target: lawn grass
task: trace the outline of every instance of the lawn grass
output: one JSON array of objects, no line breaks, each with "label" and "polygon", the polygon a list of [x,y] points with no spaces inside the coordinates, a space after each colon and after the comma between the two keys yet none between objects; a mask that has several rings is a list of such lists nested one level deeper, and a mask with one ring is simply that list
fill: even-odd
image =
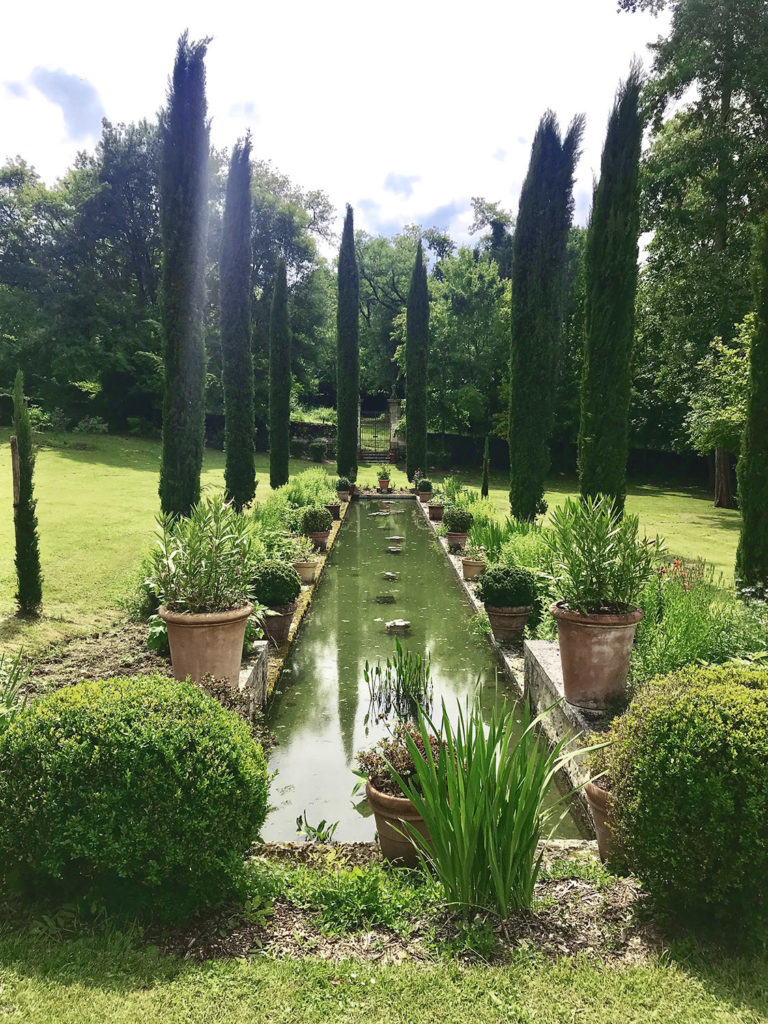
[{"label": "lawn grass", "polygon": [[[47,435],[38,456],[36,478],[44,583],[44,615],[39,621],[22,621],[13,616],[15,579],[9,468],[6,477],[6,514],[0,518],[0,646],[13,650],[22,644],[31,654],[58,641],[105,627],[120,615],[117,606],[143,553],[150,548],[158,502],[157,491],[160,449],[157,441],[108,436]],[[663,533],[672,553],[708,559],[730,584],[739,526],[739,513],[713,508],[710,495],[700,490],[645,484],[632,484],[626,507],[640,515],[643,528],[650,534]],[[218,451],[206,450],[202,482],[205,490],[223,487],[224,455]],[[546,497],[551,506],[575,493],[575,480],[550,480]],[[498,472],[493,475],[491,497],[502,517],[507,514],[507,480]],[[257,454],[258,498],[268,493],[268,455]],[[358,481],[363,486],[376,486],[376,465],[361,466]],[[406,486],[405,473],[392,467],[392,487]],[[477,487],[480,475],[466,472],[459,474],[465,482]],[[291,459],[291,474],[306,468],[312,463]],[[0,442],[10,464],[7,429],[0,434]],[[336,468],[328,462],[325,467],[332,475]]]},{"label": "lawn grass", "polygon": [[757,1024],[768,1019],[768,964],[765,959],[718,958],[711,965],[702,954],[623,968],[595,967],[580,959],[546,960],[523,950],[505,967],[464,966],[448,960],[425,966],[407,964],[383,967],[353,961],[329,962],[311,958],[224,960],[200,964],[159,955],[154,949],[138,950],[128,937],[109,933],[92,938],[59,941],[20,935],[0,939],[0,1016],[11,1024],[183,1024],[252,1024],[256,1022],[338,1022],[408,1024],[508,1022],[514,1024],[572,1024],[575,1020],[601,1024],[705,1024]]}]

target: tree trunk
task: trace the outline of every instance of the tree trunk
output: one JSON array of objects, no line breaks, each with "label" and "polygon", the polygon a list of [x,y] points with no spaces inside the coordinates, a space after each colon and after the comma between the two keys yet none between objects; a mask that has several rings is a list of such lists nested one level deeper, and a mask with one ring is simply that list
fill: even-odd
[{"label": "tree trunk", "polygon": [[732,476],[731,461],[729,453],[724,447],[717,447],[714,452],[715,460],[715,480],[714,507],[733,509],[736,505]]}]

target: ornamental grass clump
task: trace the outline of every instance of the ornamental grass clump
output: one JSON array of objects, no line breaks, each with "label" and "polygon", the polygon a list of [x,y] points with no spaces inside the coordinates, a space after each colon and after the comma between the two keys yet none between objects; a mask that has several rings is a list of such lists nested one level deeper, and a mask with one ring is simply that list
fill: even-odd
[{"label": "ornamental grass clump", "polygon": [[364,678],[368,687],[372,710],[385,715],[393,714],[402,719],[413,718],[418,708],[428,709],[432,698],[431,664],[429,654],[423,657],[417,652],[403,649],[399,639],[395,639],[395,651],[383,664],[379,661],[373,667],[366,661],[364,671]]},{"label": "ornamental grass clump", "polygon": [[169,610],[191,614],[226,611],[246,606],[251,594],[251,578],[256,567],[264,554],[264,548],[254,532],[252,519],[238,512],[220,497],[203,500],[193,508],[189,517],[162,515],[158,518],[160,533],[157,546],[152,555],[146,585]]},{"label": "ornamental grass clump", "polygon": [[653,541],[639,538],[639,517],[622,513],[607,496],[600,495],[575,501],[570,499],[551,513],[551,528],[543,534],[552,559],[551,581],[563,605],[567,610],[584,614],[623,613],[635,607],[644,586],[653,575],[664,545],[658,537]]},{"label": "ornamental grass clump", "polygon": [[420,711],[416,733],[405,731],[404,740],[414,768],[409,778],[391,766],[402,795],[408,797],[423,819],[431,838],[427,839],[407,821],[402,826],[415,845],[424,866],[432,869],[443,885],[447,902],[467,919],[477,911],[494,911],[503,917],[531,907],[542,858],[536,847],[566,796],[545,805],[545,798],[556,772],[579,751],[564,752],[564,740],[550,750],[537,736],[537,726],[543,716],[532,719],[527,702],[519,713],[495,707],[488,721],[478,702],[460,708],[454,725],[443,702],[440,728]]}]

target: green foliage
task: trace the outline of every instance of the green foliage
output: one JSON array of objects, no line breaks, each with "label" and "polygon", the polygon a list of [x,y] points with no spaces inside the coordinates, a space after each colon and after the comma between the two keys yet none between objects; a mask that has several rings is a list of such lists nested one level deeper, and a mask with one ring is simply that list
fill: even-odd
[{"label": "green foliage", "polygon": [[301,528],[303,533],[307,534],[317,532],[326,532],[331,530],[333,520],[331,513],[322,505],[314,505],[305,509],[302,515],[301,522]]},{"label": "green foliage", "polygon": [[685,419],[692,446],[703,455],[720,446],[734,455],[739,453],[745,425],[750,377],[750,348],[755,328],[755,315],[750,312],[738,326],[734,338],[727,342],[718,337],[713,340],[706,355],[696,367],[700,383],[690,397],[690,411]]},{"label": "green foliage", "polygon": [[347,477],[343,476],[339,476],[336,481],[336,491],[349,491],[350,487],[350,481]]},{"label": "green foliage", "polygon": [[304,836],[307,841],[315,843],[328,844],[333,843],[333,838],[338,827],[339,822],[329,822],[325,819],[321,819],[316,826],[311,824],[308,819],[306,809],[305,811],[296,818],[297,834]]},{"label": "green foliage", "polygon": [[768,869],[768,775],[764,753],[768,746],[768,672],[728,668],[685,671],[644,689],[611,728],[607,762],[616,811],[618,835],[635,872],[649,893],[675,909],[729,916],[740,921],[764,917],[768,906],[768,894],[764,882]]},{"label": "green foliage", "polygon": [[168,915],[180,916],[198,906],[231,897],[249,847],[258,837],[266,815],[269,777],[265,757],[244,723],[192,685],[156,675],[81,683],[44,697],[25,711],[0,738],[0,856],[4,874],[26,884],[51,886],[61,895],[84,891],[98,899],[126,903],[132,911],[163,908]]},{"label": "green foliage", "polygon": [[750,347],[750,376],[746,423],[738,469],[739,493],[742,515],[742,526],[736,560],[736,577],[738,586],[763,595],[768,594],[768,214],[763,218],[756,236],[754,263],[755,325]]},{"label": "green foliage", "polygon": [[364,671],[364,678],[369,690],[371,709],[388,716],[391,712],[401,719],[411,719],[419,707],[428,711],[432,696],[431,664],[428,653],[423,659],[419,653],[409,650],[405,651],[397,638],[394,652],[382,666],[380,660],[372,667],[366,659]]},{"label": "green foliage", "polygon": [[623,508],[626,492],[626,466],[629,443],[629,416],[639,229],[639,165],[643,126],[639,108],[642,73],[639,63],[633,63],[627,80],[621,84],[609,120],[602,157],[600,179],[595,190],[586,243],[585,345],[581,389],[581,419],[579,439],[580,490],[582,495],[610,494],[618,508]]},{"label": "green foliage", "polygon": [[533,606],[537,598],[536,578],[533,572],[526,568],[510,565],[501,564],[487,567],[479,577],[476,596],[487,606],[496,607],[518,607]]},{"label": "green foliage", "polygon": [[5,654],[0,654],[0,735],[2,735],[18,716],[26,704],[26,694],[21,695],[21,686],[25,683],[29,673],[22,663],[22,653],[21,651],[12,658]]},{"label": "green foliage", "polygon": [[654,542],[639,539],[639,520],[637,516],[623,515],[608,496],[598,495],[576,501],[569,499],[551,514],[551,527],[544,536],[552,558],[552,582],[566,608],[586,614],[603,611],[624,612],[635,606],[644,586],[653,576],[654,566],[663,550],[662,543],[657,536]]},{"label": "green foliage", "polygon": [[418,480],[418,491],[421,493],[432,493],[432,484],[430,480],[425,477],[420,477]]},{"label": "green foliage", "polygon": [[447,532],[465,533],[472,527],[474,518],[473,514],[466,509],[455,505],[450,505],[444,509],[442,522]]},{"label": "green foliage", "polygon": [[377,478],[381,480],[385,480],[389,481],[391,473],[389,466],[385,465],[381,465],[376,469]]},{"label": "green foliage", "polygon": [[562,142],[556,118],[548,111],[541,120],[534,139],[528,172],[522,188],[513,244],[512,287],[512,343],[511,347],[509,443],[511,476],[510,503],[512,514],[521,519],[534,519],[538,512],[550,463],[548,443],[552,428],[555,386],[564,312],[567,243],[573,208],[572,187],[584,122],[582,117],[574,119]]},{"label": "green foliage", "polygon": [[489,435],[486,434],[484,445],[482,467],[482,476],[480,493],[482,498],[488,498],[489,492],[490,455],[489,444]]},{"label": "green foliage", "polygon": [[251,221],[251,140],[248,134],[244,140],[238,140],[233,149],[228,174],[222,227],[221,274],[221,337],[225,422],[225,495],[238,511],[252,502],[256,488],[253,435],[254,431],[254,372],[251,345],[251,296],[252,290],[250,225]]},{"label": "green foliage", "polygon": [[224,611],[244,606],[249,599],[253,572],[265,552],[254,532],[252,522],[218,497],[203,500],[193,508],[189,517],[160,516],[158,522],[160,529],[157,547],[153,553],[147,583],[159,601],[174,611],[194,613]]},{"label": "green foliage", "polygon": [[328,503],[335,500],[336,494],[330,478],[324,470],[312,468],[295,475],[286,485],[277,492],[280,495],[284,495],[289,505],[295,508]]},{"label": "green foliage", "polygon": [[[368,779],[374,789],[391,796],[401,796],[401,781],[412,782],[416,780],[416,762],[414,758],[414,750],[423,755],[425,751],[425,743],[432,748],[432,754],[436,757],[441,742],[436,735],[432,734],[425,738],[412,722],[399,721],[391,731],[390,735],[382,737],[374,747],[357,753],[358,774]],[[406,736],[411,740],[412,744],[406,743]]]},{"label": "green foliage", "polygon": [[291,337],[288,308],[287,273],[285,261],[281,259],[278,263],[271,310],[269,359],[270,379],[269,407],[270,415],[270,484],[273,489],[288,483],[289,473],[290,439],[291,353]]},{"label": "green foliage", "polygon": [[326,441],[322,439],[317,439],[309,443],[309,448],[310,458],[317,463],[322,463],[326,455],[327,445]]},{"label": "green foliage", "polygon": [[359,277],[355,249],[352,207],[348,205],[344,225],[338,263],[337,352],[337,472],[354,480],[357,475],[358,439],[359,382]]},{"label": "green foliage", "polygon": [[162,159],[160,174],[160,221],[162,240],[162,326],[164,342],[165,387],[163,402],[162,452],[159,489],[163,513],[187,516],[200,497],[200,475],[203,455],[205,364],[203,335],[209,142],[204,63],[208,40],[190,43],[186,32],[180,37],[168,95],[168,106],[161,119]]},{"label": "green foliage", "polygon": [[405,360],[406,366],[406,406],[408,411],[406,426],[406,472],[409,479],[413,477],[414,469],[427,464],[427,405],[429,342],[429,299],[426,268],[423,261],[422,245],[419,240],[413,268],[407,304]]},{"label": "green foliage", "polygon": [[98,416],[90,416],[82,418],[72,429],[72,433],[83,434],[104,434],[108,433],[108,425],[105,420]]},{"label": "green foliage", "polygon": [[280,607],[290,604],[296,600],[301,592],[301,579],[291,564],[275,559],[268,559],[261,562],[252,573],[252,590],[259,602],[271,608]]},{"label": "green foliage", "polygon": [[495,520],[487,521],[482,519],[473,521],[468,537],[470,543],[482,549],[490,562],[499,561],[503,546],[512,533],[510,519],[504,525]]},{"label": "green foliage", "polygon": [[22,372],[18,371],[15,378],[13,397],[13,430],[17,439],[19,462],[19,500],[14,512],[15,548],[15,560],[17,583],[16,601],[19,613],[23,615],[38,615],[42,601],[42,575],[39,550],[38,525],[33,481],[35,461],[28,407],[24,395],[24,381]]},{"label": "green foliage", "polygon": [[[488,720],[477,702],[459,711],[455,726],[444,704],[439,732],[427,716],[419,713],[420,748],[407,732],[404,737],[415,766],[414,780],[400,779],[401,792],[411,800],[427,826],[431,838],[428,842],[408,821],[403,823],[424,864],[432,868],[443,886],[447,902],[467,919],[478,910],[493,910],[505,919],[512,912],[530,909],[541,860],[536,847],[562,799],[544,808],[544,798],[555,774],[573,755],[563,753],[563,741],[550,750],[539,740],[536,730],[540,718],[532,720],[528,704],[523,704],[521,730],[514,713],[494,707]],[[429,736],[439,735],[437,753],[430,744]]]}]

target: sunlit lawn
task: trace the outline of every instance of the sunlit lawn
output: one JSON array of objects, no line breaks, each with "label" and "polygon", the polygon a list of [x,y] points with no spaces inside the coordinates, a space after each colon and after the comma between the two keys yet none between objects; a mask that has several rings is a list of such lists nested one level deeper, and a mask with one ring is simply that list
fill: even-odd
[{"label": "sunlit lawn", "polygon": [[[13,648],[21,642],[31,651],[57,640],[105,626],[118,616],[117,602],[141,556],[151,545],[154,520],[158,507],[159,444],[153,441],[104,436],[52,438],[55,447],[43,447],[38,454],[36,486],[44,579],[45,614],[39,622],[24,623],[13,617],[15,583],[8,430],[0,435],[6,458],[5,514],[0,519],[0,643]],[[640,515],[643,527],[650,533],[663,533],[672,552],[691,557],[702,556],[713,562],[731,581],[739,519],[737,513],[714,509],[709,495],[697,490],[633,484],[627,506]],[[219,451],[206,450],[202,485],[209,490],[223,487],[224,456]],[[551,505],[574,493],[574,480],[552,480],[546,496]],[[506,481],[498,473],[493,478],[491,496],[503,517],[507,510]],[[257,457],[258,499],[269,492],[268,456],[260,452]],[[358,483],[376,485],[376,465],[361,467]],[[405,486],[405,473],[393,469],[392,485]],[[298,472],[312,464],[292,459],[291,472]],[[467,483],[479,485],[479,475],[462,473]],[[326,467],[330,474],[336,470],[330,463]]]}]

